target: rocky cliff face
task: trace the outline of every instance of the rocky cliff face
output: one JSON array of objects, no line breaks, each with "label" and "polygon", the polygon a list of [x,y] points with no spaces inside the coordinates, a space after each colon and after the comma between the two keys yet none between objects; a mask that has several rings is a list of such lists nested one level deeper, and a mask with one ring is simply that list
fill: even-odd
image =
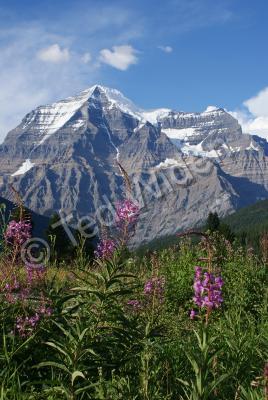
[{"label": "rocky cliff face", "polygon": [[229,113],[222,109],[213,108],[201,113],[180,113],[171,112],[166,116],[158,119],[162,127],[162,131],[166,133],[177,146],[186,154],[195,154],[215,158],[229,155],[244,150],[256,149],[257,151],[261,150],[261,146],[254,139],[252,136],[242,133],[241,127],[236,119],[232,117]]},{"label": "rocky cliff face", "polygon": [[62,211],[65,215],[72,214],[75,218],[89,215],[102,224],[103,212],[107,217],[112,203],[124,195],[124,181],[117,163],[121,164],[130,176],[134,195],[141,205],[142,211],[134,242],[139,243],[201,223],[211,209],[224,215],[245,204],[249,204],[260,198],[268,198],[267,163],[267,144],[265,140],[242,133],[241,128],[236,120],[222,109],[212,109],[202,113],[185,113],[162,109],[148,112],[140,109],[116,90],[95,86],[78,95],[48,106],[42,106],[26,115],[21,124],[9,133],[0,148],[0,195],[10,199],[10,183],[20,191],[26,206],[37,212],[48,215],[53,211]]}]

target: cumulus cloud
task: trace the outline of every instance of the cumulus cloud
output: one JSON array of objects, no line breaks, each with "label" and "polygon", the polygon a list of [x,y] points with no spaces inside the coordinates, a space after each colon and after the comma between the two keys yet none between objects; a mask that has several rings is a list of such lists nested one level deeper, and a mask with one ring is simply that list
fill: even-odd
[{"label": "cumulus cloud", "polygon": [[114,46],[113,45],[112,50],[108,49],[102,49],[100,52],[100,60],[101,62],[109,65],[115,68],[123,71],[127,70],[130,66],[137,63],[138,62],[137,51],[130,45],[123,45],[121,46]]},{"label": "cumulus cloud", "polygon": [[81,57],[84,52],[78,53],[72,52],[72,58],[71,62],[55,63],[57,62],[45,62],[39,59],[36,55],[40,49],[48,48],[49,43],[58,43],[61,49],[71,48],[72,41],[65,36],[56,35],[49,33],[41,27],[35,26],[9,28],[2,31],[0,27],[0,77],[1,85],[0,108],[0,143],[2,142],[7,132],[19,124],[24,116],[33,109],[42,104],[47,104],[67,97],[83,90],[99,81],[100,79],[99,71],[91,65],[91,63],[86,64],[81,61]]},{"label": "cumulus cloud", "polygon": [[70,53],[68,48],[61,48],[58,44],[54,44],[50,46],[42,49],[37,53],[37,57],[42,61],[52,63],[59,63],[68,62],[70,58]]},{"label": "cumulus cloud", "polygon": [[238,120],[242,127],[243,132],[257,135],[268,139],[268,86],[262,90],[255,96],[243,102],[243,108],[236,110],[230,113]]},{"label": "cumulus cloud", "polygon": [[170,46],[158,46],[159,49],[166,53],[170,53],[173,52],[173,48]]},{"label": "cumulus cloud", "polygon": [[27,23],[17,15],[15,10],[9,11],[13,15],[14,23],[2,17],[0,8],[0,79],[1,85],[0,108],[0,143],[2,142],[8,131],[18,125],[26,114],[41,104],[48,104],[75,94],[103,80],[106,72],[99,68],[99,49],[111,48],[115,44],[127,43],[140,36],[142,31],[142,23],[140,19],[134,17],[132,11],[121,5],[112,4],[108,2],[100,7],[96,2],[88,2],[87,7],[77,7],[76,2],[71,2],[69,7],[62,9],[60,15],[53,13],[48,20],[46,13],[41,13],[38,20],[27,19]]},{"label": "cumulus cloud", "polygon": [[266,88],[262,90],[255,96],[245,101],[244,104],[254,116],[259,117],[264,117],[262,116],[268,117],[268,87],[266,87]]}]

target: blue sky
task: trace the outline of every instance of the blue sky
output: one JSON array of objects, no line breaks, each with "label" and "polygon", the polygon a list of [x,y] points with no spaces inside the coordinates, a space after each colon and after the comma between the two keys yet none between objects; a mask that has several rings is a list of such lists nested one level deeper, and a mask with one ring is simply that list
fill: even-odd
[{"label": "blue sky", "polygon": [[239,119],[245,130],[267,136],[268,130],[268,60],[267,42],[268,36],[268,0],[170,0],[162,1],[144,0],[126,1],[86,0],[0,0],[0,141],[8,131],[18,123],[25,114],[38,105],[51,102],[76,93],[96,83],[117,88],[141,107],[148,108],[167,107],[187,111],[202,111],[209,105],[221,106],[233,112]]}]

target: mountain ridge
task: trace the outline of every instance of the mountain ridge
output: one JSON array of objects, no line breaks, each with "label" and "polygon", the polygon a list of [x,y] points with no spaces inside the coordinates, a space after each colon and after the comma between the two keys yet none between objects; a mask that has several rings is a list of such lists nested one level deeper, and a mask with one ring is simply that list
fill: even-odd
[{"label": "mountain ridge", "polygon": [[[245,204],[245,198],[250,191],[250,203],[262,198],[268,198],[268,175],[267,142],[263,139],[243,133],[238,121],[223,109],[217,107],[201,113],[187,113],[164,109],[145,111],[136,106],[119,91],[95,85],[75,97],[71,97],[48,106],[41,106],[29,113],[16,128],[9,132],[4,142],[0,147],[0,195],[8,199],[10,182],[19,191],[27,207],[46,216],[61,210],[77,219],[89,215],[93,220],[100,219],[99,210],[125,196],[124,181],[118,166],[118,160],[127,172],[134,187],[133,193],[142,210],[134,242],[150,241],[154,237],[174,233],[179,223],[184,228],[200,223],[210,211],[218,211],[220,215],[226,215]],[[157,121],[152,124],[148,119]],[[97,221],[98,226],[104,221]]]}]

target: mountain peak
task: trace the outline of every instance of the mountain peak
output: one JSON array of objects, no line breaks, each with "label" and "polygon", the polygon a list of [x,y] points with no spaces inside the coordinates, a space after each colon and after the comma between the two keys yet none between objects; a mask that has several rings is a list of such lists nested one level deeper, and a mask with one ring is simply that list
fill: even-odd
[{"label": "mountain peak", "polygon": [[216,106],[211,106],[211,105],[207,107],[204,111],[204,113],[207,113],[216,111],[223,110],[221,109],[220,108]]},{"label": "mountain peak", "polygon": [[64,126],[83,105],[92,98],[103,95],[107,101],[109,110],[116,107],[125,113],[130,114],[137,119],[141,119],[140,112],[141,110],[135,106],[133,102],[125,97],[120,91],[99,85],[95,85],[74,96],[56,102],[49,105],[40,106],[35,110],[28,114],[27,115],[22,122],[22,128],[25,129],[34,124],[35,128],[40,132],[41,136],[40,144],[44,143],[44,141],[54,133]]},{"label": "mountain peak", "polygon": [[109,108],[117,107],[122,111],[128,114],[130,114],[138,119],[140,119],[140,113],[143,111],[138,107],[129,99],[122,94],[119,90],[111,88],[96,84],[88,89],[89,97],[95,97],[95,96],[100,94],[104,94],[110,104]]},{"label": "mountain peak", "polygon": [[149,110],[145,110],[140,107],[136,105],[129,99],[122,94],[119,90],[111,88],[96,84],[80,94],[87,93],[89,98],[100,94],[104,94],[107,99],[110,103],[110,108],[117,107],[122,111],[133,116],[139,120],[144,123],[148,121],[152,124],[156,124],[158,122],[159,118],[167,116],[172,110],[167,108],[162,108]]},{"label": "mountain peak", "polygon": [[94,85],[81,93],[49,105],[42,106],[29,113],[18,127],[11,131],[0,149],[0,196],[9,197],[11,183],[18,190],[26,206],[40,213],[49,213],[64,210],[65,215],[94,218],[102,225],[103,217],[97,212],[125,196],[123,178],[117,164],[118,160],[128,174],[133,184],[133,193],[142,203],[141,219],[132,241],[147,241],[160,235],[176,233],[179,224],[181,230],[201,224],[205,211],[211,209],[223,214],[233,210],[245,201],[253,202],[260,197],[268,198],[268,170],[267,143],[249,135],[243,134],[239,122],[225,110],[217,107],[209,107],[206,112],[183,112],[162,108],[146,111],[136,106],[119,91],[99,85]]},{"label": "mountain peak", "polygon": [[148,122],[156,126],[160,123],[163,129],[174,129],[178,130],[181,137],[181,128],[191,128],[204,125],[211,123],[218,129],[218,125],[222,123],[222,118],[229,119],[228,126],[234,124],[233,118],[223,109],[213,106],[209,106],[204,112],[198,113],[177,112],[167,108],[163,108],[148,110],[143,109],[134,104],[131,100],[124,96],[119,90],[98,84],[96,84],[73,96],[48,105],[38,107],[24,118],[20,127],[23,132],[28,131],[34,128],[34,134],[37,139],[36,144],[43,144],[49,137],[71,121],[72,126],[76,129],[80,129],[84,122],[78,114],[77,122],[73,122],[74,115],[83,107],[87,107],[87,103],[95,102],[94,107],[100,107],[109,114],[111,110],[118,110],[138,120],[140,124],[144,124]]}]

